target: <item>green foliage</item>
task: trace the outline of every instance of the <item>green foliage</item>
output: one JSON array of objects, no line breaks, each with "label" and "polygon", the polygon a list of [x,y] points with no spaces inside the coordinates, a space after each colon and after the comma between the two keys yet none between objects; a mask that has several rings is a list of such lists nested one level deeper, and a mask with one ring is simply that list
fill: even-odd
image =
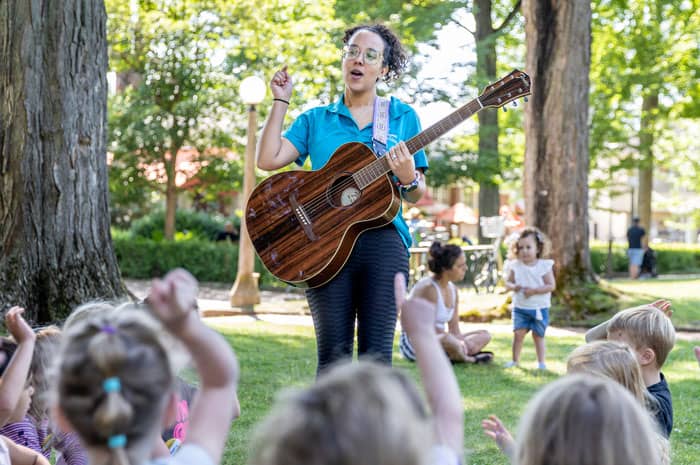
[{"label": "green foliage", "polygon": [[[223,230],[223,220],[211,216],[206,213],[189,210],[178,210],[176,214],[176,231],[182,233],[188,234],[192,237],[203,240],[213,240],[218,232]],[[133,222],[129,231],[133,237],[150,239],[158,241],[163,239],[163,229],[165,217],[165,213],[161,208]]]},{"label": "green foliage", "polygon": [[[700,246],[696,245],[676,244],[665,244],[661,243],[652,245],[653,250],[656,252],[657,264],[657,270],[659,274],[676,273],[695,273],[700,272]],[[608,248],[607,244],[597,243],[591,246],[591,260],[593,271],[601,275],[605,275],[607,270],[608,252]],[[612,269],[614,274],[624,273],[626,274],[628,270],[628,261],[626,253],[627,247],[622,244],[613,244],[612,251]]]},{"label": "green foliage", "polygon": [[[693,76],[700,72],[700,58],[697,47],[697,32],[700,22],[696,13],[700,7],[699,1],[664,0],[655,2],[634,1],[620,2],[614,1],[594,2],[592,22],[591,105],[592,113],[590,139],[592,166],[607,170],[630,169],[638,166],[640,161],[640,122],[643,116],[641,101],[643,97],[660,95],[660,105],[651,116],[656,122],[690,108],[686,91],[692,94]],[[671,128],[658,124],[641,129],[653,133],[655,140]],[[676,154],[664,153],[656,145],[655,162],[663,163],[666,158],[674,159]]]},{"label": "green foliage", "polygon": [[[171,269],[179,267],[187,269],[199,280],[205,282],[228,282],[233,283],[236,277],[238,262],[238,245],[227,241],[217,242],[190,237],[184,237],[180,240],[171,241],[153,240],[140,237],[134,237],[129,233],[113,231],[113,241],[116,255],[123,278],[148,279],[161,276]],[[286,285],[270,274],[256,258],[255,270],[260,273],[260,287],[285,287]]]}]

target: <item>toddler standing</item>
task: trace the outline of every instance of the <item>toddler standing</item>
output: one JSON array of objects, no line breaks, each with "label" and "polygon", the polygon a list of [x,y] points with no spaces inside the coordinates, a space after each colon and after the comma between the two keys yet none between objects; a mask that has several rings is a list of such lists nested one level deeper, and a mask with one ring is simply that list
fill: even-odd
[{"label": "toddler standing", "polygon": [[544,336],[549,320],[549,310],[551,299],[551,293],[555,288],[555,280],[552,268],[554,261],[542,258],[548,254],[549,245],[547,238],[538,228],[528,227],[521,231],[517,240],[511,246],[508,276],[505,287],[513,292],[513,310],[512,314],[514,335],[512,347],[512,360],[506,364],[506,368],[518,365],[524,339],[528,331],[532,330],[538,362],[538,368],[542,370],[546,369]]}]

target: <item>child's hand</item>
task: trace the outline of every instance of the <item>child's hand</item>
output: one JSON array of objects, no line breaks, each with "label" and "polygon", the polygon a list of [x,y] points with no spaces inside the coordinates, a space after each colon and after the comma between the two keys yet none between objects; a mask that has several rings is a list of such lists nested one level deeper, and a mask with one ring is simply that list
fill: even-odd
[{"label": "child's hand", "polygon": [[32,341],[36,339],[36,336],[34,332],[22,316],[25,310],[22,307],[14,306],[5,314],[5,324],[9,332],[18,344],[28,341]]},{"label": "child's hand", "polygon": [[148,303],[155,316],[167,327],[172,330],[178,330],[192,315],[196,316],[198,285],[196,280],[190,273],[183,269],[175,269],[162,278],[153,280],[148,298]]},{"label": "child's hand", "polygon": [[651,303],[650,305],[657,308],[663,312],[666,316],[670,318],[673,314],[672,305],[670,301],[665,299],[661,299]]},{"label": "child's hand", "polygon": [[435,316],[436,312],[435,305],[424,299],[418,298],[405,299],[406,291],[406,286],[404,276],[401,272],[395,275],[395,295],[397,310],[400,311],[401,324],[403,329],[410,335],[423,331],[434,332],[433,327],[435,323]]},{"label": "child's hand", "polygon": [[499,418],[494,415],[490,415],[488,419],[484,419],[481,424],[485,434],[493,439],[496,443],[500,450],[508,456],[512,456],[513,450],[515,443],[513,438],[509,431],[505,427]]},{"label": "child's hand", "polygon": [[529,297],[533,295],[537,294],[536,289],[532,288],[522,288],[522,291],[525,296],[525,297]]}]

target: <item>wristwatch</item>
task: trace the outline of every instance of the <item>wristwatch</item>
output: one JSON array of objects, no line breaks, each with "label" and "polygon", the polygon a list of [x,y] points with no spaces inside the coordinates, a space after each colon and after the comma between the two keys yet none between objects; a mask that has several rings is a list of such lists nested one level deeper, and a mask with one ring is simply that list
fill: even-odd
[{"label": "wristwatch", "polygon": [[420,172],[417,170],[415,170],[415,177],[411,182],[407,184],[402,184],[399,180],[396,185],[400,188],[402,195],[406,193],[411,192],[415,190],[419,187],[420,177]]}]

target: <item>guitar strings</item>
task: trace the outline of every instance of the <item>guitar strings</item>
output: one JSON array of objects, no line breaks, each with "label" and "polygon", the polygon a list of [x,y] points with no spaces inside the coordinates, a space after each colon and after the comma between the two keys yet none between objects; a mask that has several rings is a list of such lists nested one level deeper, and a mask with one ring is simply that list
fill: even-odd
[{"label": "guitar strings", "polygon": [[[437,131],[443,134],[454,127],[460,122],[464,121],[468,117],[476,112],[471,108],[477,100],[473,100],[414,137],[417,142],[423,139],[431,140],[435,137],[430,137],[430,133]],[[328,199],[347,188],[353,184],[352,177],[355,175],[350,175],[346,180],[342,181],[328,190],[322,195],[312,199],[308,202],[301,205],[305,210],[309,216],[315,215],[320,207],[325,203],[334,206]],[[468,112],[466,117],[461,113]],[[483,107],[482,103],[478,102],[482,109]],[[427,142],[421,144],[423,147]],[[378,176],[373,182],[379,179]],[[376,160],[380,160],[384,155]],[[406,143],[412,142],[412,139]]]}]

